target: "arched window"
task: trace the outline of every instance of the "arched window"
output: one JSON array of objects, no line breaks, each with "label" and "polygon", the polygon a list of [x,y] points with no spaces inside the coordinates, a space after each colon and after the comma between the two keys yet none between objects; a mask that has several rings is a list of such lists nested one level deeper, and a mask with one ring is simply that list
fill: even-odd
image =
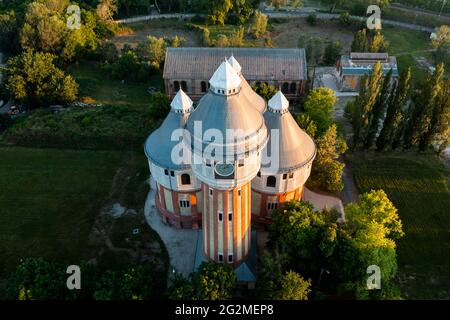
[{"label": "arched window", "polygon": [[178,92],[180,89],[180,85],[179,81],[174,81],[174,86],[175,92]]},{"label": "arched window", "polygon": [[297,86],[295,82],[294,82],[290,84],[290,93],[292,94],[296,94],[297,88]]},{"label": "arched window", "polygon": [[201,92],[206,92],[207,90],[207,86],[205,81],[202,81],[201,84]]},{"label": "arched window", "polygon": [[181,181],[182,185],[190,185],[191,183],[190,179],[190,175],[188,174],[182,174],[181,177]]},{"label": "arched window", "polygon": [[181,81],[181,89],[186,92],[187,92],[187,85],[186,81]]},{"label": "arched window", "polygon": [[266,187],[276,187],[276,177],[272,176],[268,176],[266,185],[268,186]]},{"label": "arched window", "polygon": [[282,85],[282,90],[281,88],[282,93],[288,93],[289,89],[289,84],[286,82],[285,81]]}]

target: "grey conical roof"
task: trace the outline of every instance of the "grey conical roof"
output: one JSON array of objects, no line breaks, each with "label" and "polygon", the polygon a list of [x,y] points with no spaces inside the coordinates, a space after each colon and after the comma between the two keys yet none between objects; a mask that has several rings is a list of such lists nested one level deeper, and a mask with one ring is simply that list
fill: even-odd
[{"label": "grey conical roof", "polygon": [[[272,142],[279,145],[279,165],[277,173],[286,173],[300,168],[313,160],[316,154],[316,147],[312,138],[301,129],[289,111],[281,112],[270,108],[270,105],[269,108],[264,114],[266,125],[270,135],[269,141],[263,153],[263,162],[262,171],[264,171],[265,163],[267,163],[267,155],[271,156],[271,148]],[[272,105],[276,107],[284,105],[282,97],[278,96],[273,102]],[[272,140],[278,138],[272,133],[271,129],[279,130],[278,142]]]},{"label": "grey conical roof", "polygon": [[164,168],[178,170],[188,168],[190,164],[177,164],[172,161],[172,151],[174,147],[180,143],[180,141],[172,141],[171,138],[174,131],[184,127],[189,117],[190,112],[192,109],[192,101],[181,89],[174,98],[171,104],[171,110],[159,128],[152,132],[145,142],[144,149],[145,153],[151,162],[159,166]]}]

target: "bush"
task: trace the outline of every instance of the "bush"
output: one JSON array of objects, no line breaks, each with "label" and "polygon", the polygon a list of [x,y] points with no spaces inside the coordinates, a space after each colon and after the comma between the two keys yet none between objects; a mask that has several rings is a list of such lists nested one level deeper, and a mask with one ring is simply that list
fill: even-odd
[{"label": "bush", "polygon": [[6,114],[0,114],[0,133],[7,129],[12,123],[12,120],[10,115]]},{"label": "bush", "polygon": [[349,12],[345,11],[347,12],[342,12],[340,16],[339,23],[343,26],[348,26],[352,24],[352,18],[351,20]]},{"label": "bush", "polygon": [[315,26],[317,23],[317,15],[314,13],[310,14],[307,18],[307,23],[312,26]]},{"label": "bush", "polygon": [[156,124],[150,113],[150,108],[142,108],[126,106],[102,106],[100,107],[81,107],[73,108],[54,114],[46,110],[37,110],[24,117],[17,120],[4,134],[4,142],[23,146],[68,148],[79,149],[129,149],[140,148],[151,130]]}]

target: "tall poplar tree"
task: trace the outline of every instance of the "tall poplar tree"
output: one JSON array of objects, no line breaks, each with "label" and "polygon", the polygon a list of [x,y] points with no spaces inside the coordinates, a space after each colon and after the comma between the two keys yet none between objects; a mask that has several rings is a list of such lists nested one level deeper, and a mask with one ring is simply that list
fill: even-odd
[{"label": "tall poplar tree", "polygon": [[442,89],[442,83],[444,72],[444,65],[439,63],[433,75],[430,75],[425,83],[424,82],[414,96],[414,106],[410,110],[410,115],[407,128],[405,133],[404,142],[405,147],[408,148],[418,145],[421,150],[425,150],[429,140],[427,135],[431,128],[431,121],[437,101]]},{"label": "tall poplar tree", "polygon": [[378,62],[373,66],[372,72],[368,78],[364,77],[361,82],[361,87],[360,94],[356,101],[356,115],[354,131],[354,146],[357,147],[360,141],[364,140],[367,135],[369,129],[369,125],[370,115],[380,92],[383,80],[383,72],[382,67],[380,62]]},{"label": "tall poplar tree", "polygon": [[383,84],[379,94],[375,103],[369,116],[369,128],[367,134],[365,138],[364,147],[367,149],[371,147],[375,139],[379,129],[379,121],[383,116],[386,110],[388,105],[391,92],[392,82],[391,84],[392,74],[392,68],[383,80]]},{"label": "tall poplar tree", "polygon": [[392,94],[387,111],[383,127],[377,140],[377,150],[383,150],[386,146],[391,145],[395,149],[401,138],[402,126],[401,124],[404,119],[404,109],[406,102],[407,104],[410,89],[411,79],[411,69],[409,68],[402,72],[398,81],[392,91]]}]

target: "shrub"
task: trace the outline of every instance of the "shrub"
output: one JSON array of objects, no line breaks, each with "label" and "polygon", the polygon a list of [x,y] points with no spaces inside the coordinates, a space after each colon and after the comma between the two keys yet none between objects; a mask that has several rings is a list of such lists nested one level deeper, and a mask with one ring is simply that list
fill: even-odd
[{"label": "shrub", "polygon": [[307,18],[307,23],[312,26],[315,26],[317,23],[317,15],[314,13],[310,14]]},{"label": "shrub", "polygon": [[26,116],[18,119],[4,134],[4,142],[23,146],[68,148],[79,149],[129,149],[140,148],[148,135],[155,126],[157,121],[151,117],[150,108],[142,108],[127,106],[113,106],[109,105],[98,107],[81,107],[73,108],[54,114],[49,111],[40,109],[30,113]]},{"label": "shrub", "polygon": [[341,25],[346,26],[347,26],[351,25],[352,21],[350,17],[350,16],[349,12],[346,11],[341,13],[339,21]]}]

